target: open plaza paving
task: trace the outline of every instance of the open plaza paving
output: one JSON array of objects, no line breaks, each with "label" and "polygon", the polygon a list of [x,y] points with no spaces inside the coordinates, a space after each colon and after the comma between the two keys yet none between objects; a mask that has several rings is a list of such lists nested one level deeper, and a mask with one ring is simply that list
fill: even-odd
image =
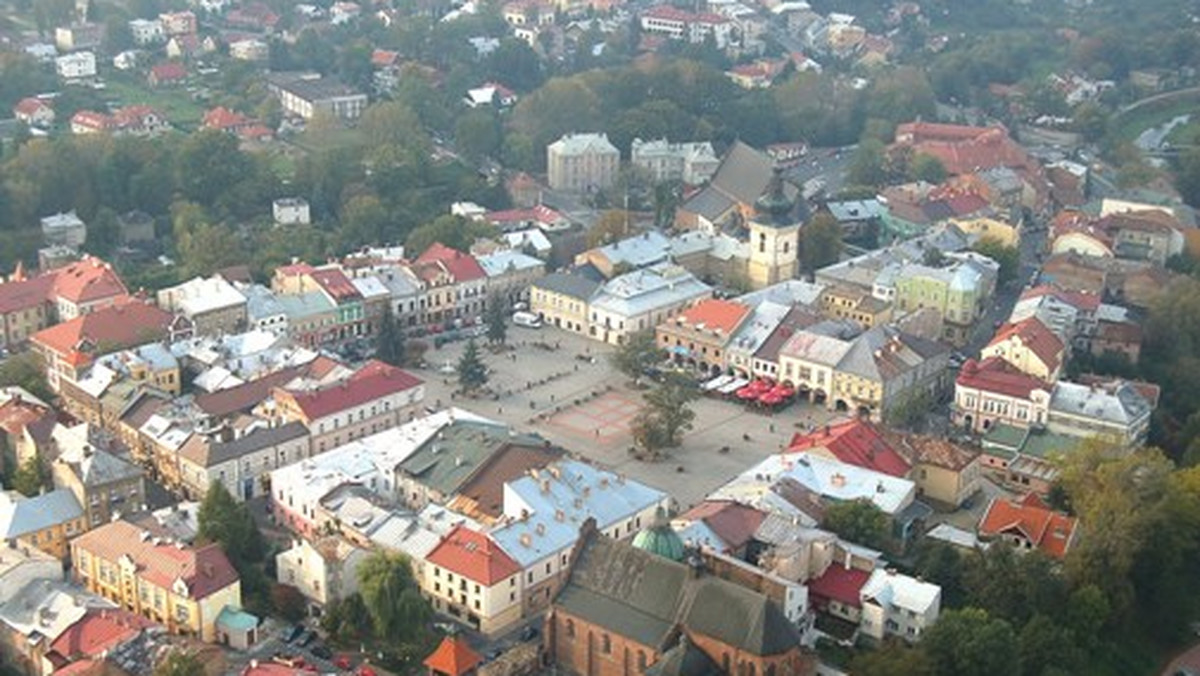
[{"label": "open plaza paving", "polygon": [[670,450],[667,459],[649,463],[632,458],[630,425],[642,406],[642,397],[629,378],[612,367],[608,358],[615,348],[550,326],[541,329],[509,328],[508,343],[516,348],[494,354],[481,343],[481,354],[491,371],[489,385],[496,396],[473,399],[456,397],[457,375],[452,370],[467,343],[452,343],[426,352],[427,367],[413,371],[427,381],[426,406],[434,408],[452,404],[510,424],[520,431],[536,433],[567,450],[670,493],[684,510],[703,499],[708,493],[786,444],[795,432],[822,425],[840,415],[801,401],[774,413],[751,409],[737,401],[703,397],[691,404],[696,414],[693,429],[685,434],[682,445]]}]

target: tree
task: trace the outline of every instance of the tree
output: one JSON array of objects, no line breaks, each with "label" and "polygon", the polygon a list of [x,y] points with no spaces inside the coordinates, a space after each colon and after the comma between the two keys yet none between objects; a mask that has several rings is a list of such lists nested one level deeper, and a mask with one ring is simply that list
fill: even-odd
[{"label": "tree", "polygon": [[476,238],[493,235],[494,229],[487,224],[468,220],[457,216],[443,215],[428,223],[413,230],[406,239],[405,248],[414,255],[423,252],[436,242],[448,247],[464,252],[468,251]]},{"label": "tree", "polygon": [[201,205],[212,206],[221,203],[223,197],[233,192],[241,184],[250,180],[253,169],[250,158],[239,149],[237,137],[217,130],[205,129],[186,136],[180,143],[176,156],[177,183],[184,197]]},{"label": "tree", "polygon": [[909,176],[914,180],[927,182],[933,184],[940,184],[946,179],[948,173],[943,163],[937,157],[924,153],[918,153],[912,158],[909,168]]},{"label": "tree", "polygon": [[12,488],[26,497],[33,497],[39,495],[43,490],[51,487],[50,477],[45,463],[40,456],[32,456],[22,463],[13,474],[11,482]]},{"label": "tree", "polygon": [[372,618],[366,606],[360,593],[356,592],[339,601],[334,601],[321,617],[322,628],[338,642],[344,644],[354,644],[370,638],[373,632]]},{"label": "tree", "polygon": [[643,399],[653,419],[660,426],[662,443],[667,446],[678,446],[681,442],[681,434],[692,428],[696,413],[688,405],[699,397],[699,393],[694,381],[684,376],[671,374],[657,387],[645,393]]},{"label": "tree", "polygon": [[466,347],[458,362],[457,369],[459,384],[465,392],[474,392],[486,385],[488,381],[488,371],[480,356],[477,344],[472,337],[468,342]]},{"label": "tree", "polygon": [[455,123],[454,136],[457,149],[466,157],[476,159],[495,155],[500,150],[502,143],[502,129],[496,115],[491,109],[477,108],[462,114]]},{"label": "tree", "polygon": [[634,333],[629,335],[624,343],[619,346],[610,356],[610,361],[613,367],[630,378],[639,378],[665,358],[665,353],[657,346],[653,332],[648,330]]},{"label": "tree", "polygon": [[381,319],[380,326],[376,339],[376,358],[388,364],[399,367],[405,365],[405,339],[398,325],[393,308],[389,302]]},{"label": "tree", "polygon": [[401,554],[377,550],[361,563],[358,573],[359,587],[363,603],[372,621],[377,639],[388,641],[406,641],[420,635],[431,612],[428,603],[421,595],[413,576],[408,558]]},{"label": "tree", "polygon": [[253,564],[260,563],[265,557],[266,547],[260,532],[245,504],[236,502],[222,482],[213,481],[199,509],[197,538],[203,542],[215,542],[219,544],[237,570],[242,573]]},{"label": "tree", "polygon": [[968,608],[960,610],[950,610],[943,613],[936,624],[926,632],[921,645],[932,662],[936,674],[970,674],[974,676],[1016,676],[1021,673],[1019,661],[1013,649],[1017,644],[1017,635],[1008,622],[990,617],[986,611],[976,608]]},{"label": "tree", "polygon": [[842,230],[836,219],[832,214],[823,211],[818,213],[800,229],[799,254],[802,272],[810,273],[839,261],[842,248]]},{"label": "tree", "polygon": [[270,598],[275,614],[289,622],[300,622],[307,614],[307,600],[295,586],[277,583],[271,586]]},{"label": "tree", "polygon": [[974,248],[977,253],[986,256],[999,264],[998,284],[1005,285],[1016,279],[1020,272],[1020,252],[1016,247],[1003,244],[1000,240],[992,237],[984,237],[978,241]]},{"label": "tree", "polygon": [[934,676],[933,667],[929,659],[921,650],[897,641],[888,641],[878,649],[859,652],[850,663],[849,673],[859,676]]},{"label": "tree", "polygon": [[1185,202],[1194,207],[1200,207],[1200,149],[1193,148],[1186,151],[1179,157],[1174,167],[1175,185]]},{"label": "tree", "polygon": [[888,518],[876,505],[866,499],[858,499],[833,504],[826,511],[822,526],[848,541],[873,548],[883,548],[888,542]]},{"label": "tree", "polygon": [[630,214],[624,210],[610,209],[604,211],[592,226],[588,228],[586,237],[588,248],[595,248],[618,241],[629,236],[629,228]]},{"label": "tree", "polygon": [[487,337],[489,344],[496,345],[505,343],[507,335],[507,318],[508,306],[504,299],[498,295],[493,295],[489,300],[486,313]]},{"label": "tree", "polygon": [[47,384],[41,360],[35,352],[30,351],[12,356],[0,363],[0,386],[7,387],[20,387],[35,397],[46,402],[54,400],[54,394]]},{"label": "tree", "polygon": [[876,187],[885,183],[886,173],[884,168],[885,154],[885,148],[883,143],[874,139],[867,139],[860,143],[853,156],[847,171],[847,184]]},{"label": "tree", "polygon": [[197,654],[180,649],[174,649],[154,669],[153,676],[204,676],[205,672],[204,665]]}]

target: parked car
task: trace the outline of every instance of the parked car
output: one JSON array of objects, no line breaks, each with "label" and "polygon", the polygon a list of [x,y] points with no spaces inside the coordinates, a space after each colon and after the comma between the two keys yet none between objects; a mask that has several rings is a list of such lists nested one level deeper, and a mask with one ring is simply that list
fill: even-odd
[{"label": "parked car", "polygon": [[327,661],[333,659],[333,654],[331,650],[323,644],[317,643],[310,648],[311,654],[315,657]]},{"label": "parked car", "polygon": [[304,633],[304,629],[301,625],[295,624],[297,625],[291,625],[284,629],[281,635],[281,638],[284,642],[289,644],[293,642]]}]

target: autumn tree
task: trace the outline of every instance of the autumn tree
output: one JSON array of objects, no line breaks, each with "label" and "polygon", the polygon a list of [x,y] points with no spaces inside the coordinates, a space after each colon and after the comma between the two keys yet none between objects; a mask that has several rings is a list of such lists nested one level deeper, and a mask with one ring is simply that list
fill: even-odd
[{"label": "autumn tree", "polygon": [[595,248],[621,240],[630,235],[630,214],[622,210],[611,209],[603,212],[594,224],[588,228],[586,237],[588,248]]},{"label": "autumn tree", "polygon": [[650,369],[657,365],[665,356],[665,352],[659,348],[656,342],[654,332],[648,330],[634,333],[627,336],[625,342],[618,347],[609,357],[612,366],[628,377],[635,379],[641,377]]}]

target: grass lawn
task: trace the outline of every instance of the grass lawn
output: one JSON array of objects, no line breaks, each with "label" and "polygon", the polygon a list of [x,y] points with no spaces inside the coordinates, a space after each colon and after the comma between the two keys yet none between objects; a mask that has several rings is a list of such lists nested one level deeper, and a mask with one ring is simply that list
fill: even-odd
[{"label": "grass lawn", "polygon": [[183,88],[151,89],[146,85],[115,78],[110,78],[107,82],[106,95],[119,100],[122,106],[141,104],[150,105],[164,114],[171,123],[185,131],[191,131],[199,127],[205,110],[201,105],[192,100],[189,93]]},{"label": "grass lawn", "polygon": [[1178,116],[1200,112],[1200,101],[1189,99],[1172,100],[1164,103],[1160,106],[1150,105],[1138,109],[1126,115],[1118,116],[1115,121],[1116,125],[1115,132],[1120,139],[1132,141],[1138,137],[1143,131],[1165,123]]},{"label": "grass lawn", "polygon": [[304,150],[311,152],[320,152],[342,148],[351,148],[364,146],[366,142],[361,132],[356,128],[340,128],[324,129],[318,131],[308,130],[289,139],[292,144]]}]

